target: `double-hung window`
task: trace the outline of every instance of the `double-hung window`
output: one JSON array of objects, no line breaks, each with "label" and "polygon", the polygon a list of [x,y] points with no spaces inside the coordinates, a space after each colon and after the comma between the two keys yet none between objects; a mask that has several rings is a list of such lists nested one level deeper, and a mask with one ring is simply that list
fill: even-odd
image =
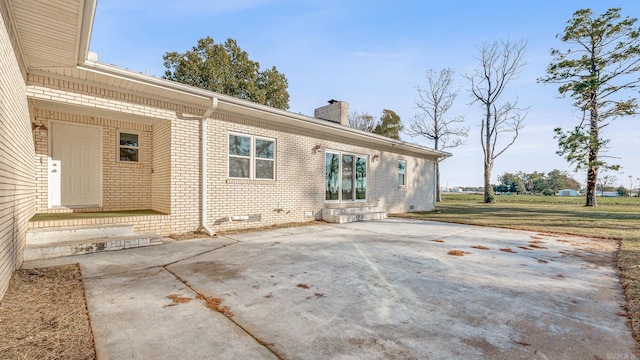
[{"label": "double-hung window", "polygon": [[139,162],[139,135],[135,133],[131,133],[119,131],[118,134],[118,160],[122,162]]},{"label": "double-hung window", "polygon": [[229,133],[228,160],[228,178],[260,179],[275,180],[275,140],[267,138],[249,135]]},{"label": "double-hung window", "polygon": [[399,160],[398,163],[398,186],[403,188],[406,184],[406,161],[404,160]]}]

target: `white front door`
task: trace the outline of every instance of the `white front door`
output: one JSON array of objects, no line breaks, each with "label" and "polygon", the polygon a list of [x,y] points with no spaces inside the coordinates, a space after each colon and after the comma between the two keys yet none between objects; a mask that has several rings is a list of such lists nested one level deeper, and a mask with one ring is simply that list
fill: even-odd
[{"label": "white front door", "polygon": [[100,180],[101,158],[101,129],[98,127],[56,122],[51,122],[49,131],[50,135],[50,154],[48,167],[49,171],[48,187],[49,191],[49,207],[61,206],[70,207],[100,207]]}]

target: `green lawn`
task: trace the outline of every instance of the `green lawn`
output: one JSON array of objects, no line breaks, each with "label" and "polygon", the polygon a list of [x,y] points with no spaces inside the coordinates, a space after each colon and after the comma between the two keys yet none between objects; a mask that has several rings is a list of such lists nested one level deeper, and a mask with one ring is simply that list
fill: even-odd
[{"label": "green lawn", "polygon": [[538,232],[576,235],[597,238],[621,240],[621,245],[618,254],[618,265],[621,271],[621,283],[625,289],[628,311],[631,317],[635,338],[640,340],[640,198],[634,197],[604,198],[598,196],[598,206],[594,208],[583,206],[585,202],[584,197],[571,197],[516,195],[508,195],[496,196],[496,204],[483,204],[481,195],[453,194],[444,194],[442,202],[437,205],[435,212],[393,214],[393,216],[448,222],[534,231]]}]

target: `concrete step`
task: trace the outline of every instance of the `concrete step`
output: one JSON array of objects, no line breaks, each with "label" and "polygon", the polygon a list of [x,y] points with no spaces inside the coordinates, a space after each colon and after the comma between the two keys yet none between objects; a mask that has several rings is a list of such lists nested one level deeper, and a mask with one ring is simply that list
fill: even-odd
[{"label": "concrete step", "polygon": [[119,236],[115,236],[89,239],[65,241],[58,241],[46,244],[29,244],[25,246],[24,253],[24,261],[66,256],[86,254],[104,251],[110,251],[135,248],[162,244],[161,236],[154,234],[135,234],[137,235]]},{"label": "concrete step", "polygon": [[28,229],[26,236],[26,245],[42,245],[63,242],[102,238],[132,236],[134,235],[133,225],[125,225],[105,225],[85,226],[61,227],[34,229]]},{"label": "concrete step", "polygon": [[359,214],[374,213],[381,212],[380,208],[376,206],[364,206],[362,207],[357,207],[335,208],[326,208],[322,210],[323,215],[340,215],[355,214]]},{"label": "concrete step", "polygon": [[368,206],[370,207],[350,208],[333,208],[323,209],[322,214],[322,219],[327,222],[334,223],[347,223],[361,221],[387,219],[387,213],[380,211],[379,207]]}]

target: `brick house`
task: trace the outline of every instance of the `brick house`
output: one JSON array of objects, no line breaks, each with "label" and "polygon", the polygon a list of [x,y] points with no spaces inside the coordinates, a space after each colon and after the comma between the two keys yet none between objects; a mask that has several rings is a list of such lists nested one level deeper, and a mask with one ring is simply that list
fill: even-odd
[{"label": "brick house", "polygon": [[[450,154],[348,128],[348,104],[338,100],[318,109],[312,117],[284,111],[100,63],[96,55],[88,51],[96,0],[0,0],[0,139],[0,294],[4,293],[11,272],[22,263],[27,232],[35,229],[129,223],[136,232],[151,232],[162,235],[203,229],[209,232],[315,220],[341,221],[385,216],[387,212],[426,211],[435,209],[434,164]],[[122,216],[65,218],[63,214],[116,212],[123,211]],[[35,214],[62,215],[32,220]],[[41,22],[55,13],[56,22]]]}]

